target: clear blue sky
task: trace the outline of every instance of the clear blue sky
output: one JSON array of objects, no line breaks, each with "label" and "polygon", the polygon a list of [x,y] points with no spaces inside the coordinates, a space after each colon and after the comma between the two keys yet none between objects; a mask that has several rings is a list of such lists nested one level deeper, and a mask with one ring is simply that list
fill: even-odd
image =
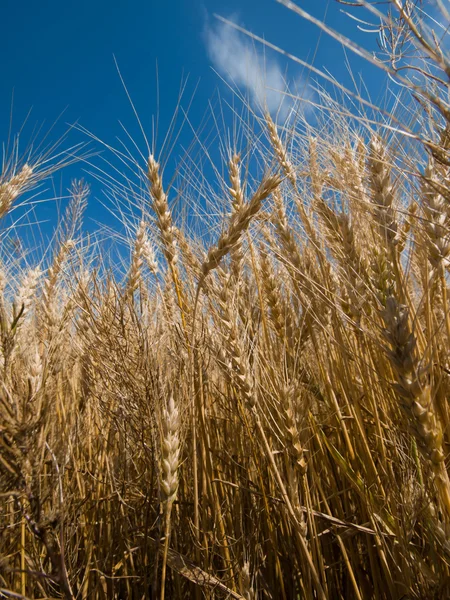
[{"label": "clear blue sky", "polygon": [[[160,132],[164,133],[174,109],[183,74],[190,76],[190,92],[198,85],[190,116],[195,128],[199,123],[216,88],[226,99],[231,94],[212,67],[223,71],[230,67],[236,79],[242,78],[242,70],[237,69],[236,44],[248,44],[240,38],[229,37],[214,18],[214,12],[231,19],[304,60],[311,60],[318,42],[319,31],[273,0],[180,0],[158,2],[151,0],[106,1],[100,0],[57,1],[3,0],[1,11],[0,141],[6,140],[13,92],[13,131],[17,131],[31,107],[32,111],[23,138],[35,126],[45,122],[44,129],[49,127],[64,109],[64,115],[54,134],[62,132],[66,124],[77,122],[108,143],[113,144],[116,136],[121,134],[119,119],[135,134],[133,115],[115,67],[113,55],[117,60],[126,84],[149,135],[153,116],[157,111],[155,67],[158,62],[160,94]],[[358,31],[355,22],[343,15],[334,0],[302,0],[299,5],[321,19],[327,10],[326,22],[367,46],[374,45],[376,39]],[[343,61],[343,51],[336,43],[323,34],[313,63],[318,67],[326,67],[339,79],[350,83]],[[268,53],[268,63],[272,78],[284,73],[288,62],[285,58]],[[288,68],[288,79],[295,82],[300,76],[299,68],[291,63]],[[374,75],[375,81],[369,81],[369,87],[375,94],[379,91],[380,75]],[[352,62],[356,73],[364,67],[364,63],[354,58]],[[187,141],[188,132],[179,139],[182,144]],[[80,140],[80,134],[73,134],[73,141]],[[69,171],[69,177],[81,169]],[[63,187],[70,183],[65,178]]]}]

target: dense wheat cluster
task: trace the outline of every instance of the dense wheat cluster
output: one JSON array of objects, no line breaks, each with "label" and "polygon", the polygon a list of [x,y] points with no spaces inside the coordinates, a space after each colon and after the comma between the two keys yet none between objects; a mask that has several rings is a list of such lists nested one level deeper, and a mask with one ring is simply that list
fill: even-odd
[{"label": "dense wheat cluster", "polygon": [[[450,597],[450,488],[448,456],[450,445],[450,318],[449,299],[450,229],[450,106],[447,101],[450,64],[436,36],[427,42],[417,27],[420,6],[393,0],[386,40],[395,34],[427,55],[419,79],[402,80],[402,112],[388,120],[381,110],[378,123],[322,93],[313,126],[302,116],[281,126],[272,115],[256,116],[257,135],[249,131],[238,148],[228,145],[219,182],[222,220],[211,219],[212,236],[205,245],[189,219],[179,220],[173,210],[167,175],[154,154],[136,168],[144,196],[128,225],[129,251],[125,274],[107,263],[100,244],[86,243],[81,218],[90,192],[86,184],[74,181],[66,213],[59,225],[50,251],[37,260],[14,255],[7,241],[21,231],[5,225],[1,232],[0,310],[0,598],[123,599],[206,598],[267,599],[417,599]],[[14,159],[4,159],[0,182],[0,218],[5,218],[53,168]],[[186,174],[186,195],[198,189],[200,178]],[[395,63],[380,63],[395,79]],[[111,180],[117,198],[125,189]]]}]

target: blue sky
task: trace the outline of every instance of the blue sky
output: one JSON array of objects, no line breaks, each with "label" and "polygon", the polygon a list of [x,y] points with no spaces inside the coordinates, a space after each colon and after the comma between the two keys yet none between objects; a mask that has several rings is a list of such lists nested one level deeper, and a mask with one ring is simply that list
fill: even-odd
[{"label": "blue sky", "polygon": [[[0,141],[7,138],[12,103],[13,131],[17,131],[32,109],[22,136],[25,142],[35,127],[44,123],[43,130],[48,129],[60,114],[65,111],[51,136],[56,137],[75,121],[106,142],[114,145],[116,136],[123,135],[119,119],[140,142],[135,119],[115,66],[114,56],[148,135],[151,139],[153,117],[158,111],[160,121],[157,151],[176,105],[182,77],[189,75],[186,99],[196,90],[190,113],[190,120],[194,129],[198,127],[215,92],[219,90],[224,100],[230,100],[232,94],[217,72],[226,80],[235,82],[245,89],[245,74],[259,63],[251,63],[252,45],[247,39],[226,29],[214,17],[215,13],[231,19],[305,61],[313,61],[316,67],[325,68],[344,83],[351,83],[344,64],[344,53],[337,43],[323,34],[319,39],[320,31],[272,0],[176,0],[169,2],[134,0],[110,2],[104,0],[50,1],[45,2],[2,0],[0,103]],[[298,4],[335,28],[370,47],[376,39],[357,30],[356,23],[343,14],[333,0],[303,0]],[[291,85],[306,78],[299,67],[280,56],[267,52],[266,57],[266,74],[268,83],[276,84],[285,73]],[[364,68],[370,91],[376,95],[380,90],[381,76],[356,57],[351,60],[356,74]],[[80,173],[83,166],[77,165],[55,180],[55,186],[64,189],[70,185],[70,177]],[[246,89],[255,107],[260,99],[260,90],[255,79]],[[187,128],[179,138],[180,147],[186,146],[193,133]],[[91,200],[90,217],[99,217],[100,206]],[[275,105],[280,96],[268,91],[268,104]],[[84,139],[78,131],[68,136],[71,143]],[[159,76],[159,106],[157,102],[156,64]],[[248,52],[247,59],[239,61],[239,55]],[[94,196],[99,193],[98,184],[93,185]],[[250,68],[242,66],[250,61]]]}]

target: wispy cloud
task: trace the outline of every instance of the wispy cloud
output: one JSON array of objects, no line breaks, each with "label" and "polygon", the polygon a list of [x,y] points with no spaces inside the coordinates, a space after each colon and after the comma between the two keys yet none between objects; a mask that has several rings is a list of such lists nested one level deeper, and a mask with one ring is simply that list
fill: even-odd
[{"label": "wispy cloud", "polygon": [[[285,71],[280,63],[272,54],[268,55],[263,48],[259,48],[254,45],[251,39],[242,34],[228,24],[220,22],[206,24],[204,38],[209,57],[214,67],[232,86],[248,93],[253,108],[259,111],[268,110],[272,116],[277,116],[279,120],[285,120],[298,104],[295,99],[285,94],[288,89],[294,93],[304,87],[300,79],[287,81]],[[234,23],[237,19],[230,18]]]}]

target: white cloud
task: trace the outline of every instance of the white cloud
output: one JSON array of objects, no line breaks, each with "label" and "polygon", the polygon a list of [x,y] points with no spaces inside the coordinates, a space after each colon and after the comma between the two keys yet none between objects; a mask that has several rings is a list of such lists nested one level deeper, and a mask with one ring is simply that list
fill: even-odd
[{"label": "white cloud", "polygon": [[253,107],[260,111],[268,110],[272,116],[284,121],[299,102],[284,93],[289,88],[295,92],[300,86],[301,80],[291,82],[289,86],[281,66],[277,60],[253,44],[252,40],[225,23],[218,22],[213,25],[207,25],[205,32],[205,41],[208,53],[214,67],[231,85],[248,92]]}]

